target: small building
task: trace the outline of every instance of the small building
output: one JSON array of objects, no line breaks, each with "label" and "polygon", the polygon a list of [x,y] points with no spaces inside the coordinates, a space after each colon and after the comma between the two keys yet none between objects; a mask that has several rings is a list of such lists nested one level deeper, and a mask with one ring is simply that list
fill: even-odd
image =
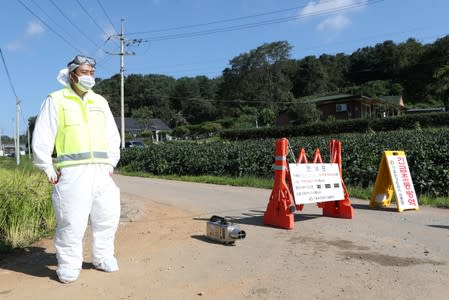
[{"label": "small building", "polygon": [[[165,140],[171,140],[171,136],[168,134],[171,129],[167,124],[160,119],[148,119],[144,122],[140,122],[133,118],[125,118],[124,123],[125,121],[125,133],[131,134],[135,137],[145,132],[152,132],[152,136],[153,142],[157,143],[157,142]],[[114,117],[115,121],[120,132],[121,130],[121,117]]]},{"label": "small building", "polygon": [[401,96],[371,97],[361,95],[339,94],[335,95],[314,98],[306,100],[305,102],[314,103],[321,112],[321,119],[325,120],[332,116],[337,120],[364,118],[378,118],[399,115],[404,108],[404,104]]},{"label": "small building", "polygon": [[[16,149],[14,144],[1,144],[0,147],[0,156],[10,156],[14,154]],[[20,151],[20,155],[25,155],[26,153],[26,149],[27,149],[26,145],[22,144],[20,144],[19,147]]]}]

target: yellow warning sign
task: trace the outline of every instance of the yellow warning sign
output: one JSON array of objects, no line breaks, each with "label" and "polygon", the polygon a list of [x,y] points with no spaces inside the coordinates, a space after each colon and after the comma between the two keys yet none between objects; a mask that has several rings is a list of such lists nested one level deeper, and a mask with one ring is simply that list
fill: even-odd
[{"label": "yellow warning sign", "polygon": [[381,207],[389,207],[394,193],[395,193],[397,205],[397,209],[400,213],[405,210],[419,210],[418,202],[408,165],[404,151],[384,151],[381,160],[374,188],[371,196],[370,203],[370,208]]}]

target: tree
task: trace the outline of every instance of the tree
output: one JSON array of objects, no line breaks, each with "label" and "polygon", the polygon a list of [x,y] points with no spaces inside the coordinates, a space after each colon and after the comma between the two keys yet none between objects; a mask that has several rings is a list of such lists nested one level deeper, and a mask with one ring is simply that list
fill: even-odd
[{"label": "tree", "polygon": [[286,71],[286,64],[289,60],[290,54],[292,48],[287,41],[280,41],[262,45],[248,53],[244,53],[234,58],[230,61],[231,68],[226,68],[223,72],[223,79],[219,87],[219,95],[220,99],[231,100],[237,99],[244,100],[248,105],[259,106],[262,100],[268,106],[273,105],[277,102],[282,100],[290,95],[291,83],[288,75]]},{"label": "tree", "polygon": [[202,123],[206,121],[211,121],[216,119],[218,115],[217,109],[215,105],[213,104],[211,100],[203,99],[197,98],[199,99],[189,99],[185,101],[184,108],[182,112],[188,122],[192,124],[198,124]]},{"label": "tree", "polygon": [[257,116],[257,120],[260,126],[269,126],[274,124],[276,119],[276,115],[274,111],[272,109],[268,108],[264,108],[258,112]]},{"label": "tree", "polygon": [[147,106],[143,106],[139,108],[132,111],[132,117],[136,119],[144,128],[144,129],[148,130],[152,124],[150,119],[153,118],[153,111]]},{"label": "tree", "polygon": [[435,90],[439,95],[440,96],[445,107],[446,111],[449,111],[449,64],[447,64],[435,71],[434,77],[436,80],[435,86]]},{"label": "tree", "polygon": [[368,96],[373,97],[378,97],[386,95],[390,94],[389,93],[389,88],[388,90],[389,81],[376,80],[375,81],[371,81],[364,83],[361,87],[360,92],[359,94]]},{"label": "tree", "polygon": [[338,53],[334,56],[325,54],[319,55],[319,60],[323,67],[326,74],[325,86],[325,92],[332,92],[339,91],[343,87],[347,85],[347,75],[349,68],[349,57],[343,53]]},{"label": "tree", "polygon": [[199,87],[196,81],[193,78],[185,77],[177,79],[176,84],[174,89],[170,95],[170,107],[177,112],[185,109],[188,99],[200,97],[200,92]]},{"label": "tree", "polygon": [[201,131],[210,135],[211,135],[221,130],[222,130],[222,125],[218,123],[212,122],[206,122],[201,125],[200,130]]},{"label": "tree", "polygon": [[295,124],[307,124],[315,122],[320,120],[321,112],[316,107],[315,103],[309,103],[303,100],[297,100],[288,108],[287,112],[294,121]]},{"label": "tree", "polygon": [[111,78],[103,80],[101,79],[96,79],[97,82],[94,88],[93,88],[96,93],[100,94],[108,100],[110,108],[114,116],[118,117],[121,113],[121,106],[120,83],[120,74],[114,74]]},{"label": "tree", "polygon": [[302,97],[322,93],[326,91],[327,79],[327,75],[323,66],[321,62],[314,56],[307,56],[302,60],[298,62],[298,68],[295,75],[294,80],[293,93],[295,97]]}]

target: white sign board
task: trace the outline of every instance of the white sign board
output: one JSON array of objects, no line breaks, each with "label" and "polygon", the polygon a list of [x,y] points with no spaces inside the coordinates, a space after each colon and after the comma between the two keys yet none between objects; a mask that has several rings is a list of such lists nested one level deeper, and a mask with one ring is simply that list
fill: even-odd
[{"label": "white sign board", "polygon": [[332,163],[313,163],[295,164],[289,164],[290,173],[294,197],[296,204],[302,204],[342,200],[344,199],[344,195],[340,173],[338,164]]},{"label": "white sign board", "polygon": [[418,209],[418,202],[413,183],[411,177],[407,161],[405,155],[397,155],[393,156],[387,156],[388,164],[396,196],[398,202],[397,204],[401,210],[414,209]]}]

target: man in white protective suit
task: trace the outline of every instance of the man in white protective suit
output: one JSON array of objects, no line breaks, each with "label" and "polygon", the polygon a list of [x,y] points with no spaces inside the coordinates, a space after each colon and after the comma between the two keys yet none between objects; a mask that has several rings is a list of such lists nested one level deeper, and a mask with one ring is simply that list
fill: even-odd
[{"label": "man in white protective suit", "polygon": [[[94,75],[96,62],[93,58],[77,54],[68,64],[66,68],[61,70],[57,78],[65,87],[60,90],[50,93],[42,105],[35,124],[32,144],[34,156],[34,164],[45,172],[50,183],[54,185],[52,197],[57,224],[55,239],[56,255],[58,263],[56,272],[60,281],[64,283],[74,282],[78,278],[83,262],[83,237],[90,217],[92,232],[92,263],[97,269],[107,272],[119,271],[117,260],[114,255],[114,242],[120,216],[120,193],[111,176],[120,156],[120,136],[108,103],[104,98],[91,90],[95,83]],[[54,162],[51,155],[56,148],[56,158]]]}]

